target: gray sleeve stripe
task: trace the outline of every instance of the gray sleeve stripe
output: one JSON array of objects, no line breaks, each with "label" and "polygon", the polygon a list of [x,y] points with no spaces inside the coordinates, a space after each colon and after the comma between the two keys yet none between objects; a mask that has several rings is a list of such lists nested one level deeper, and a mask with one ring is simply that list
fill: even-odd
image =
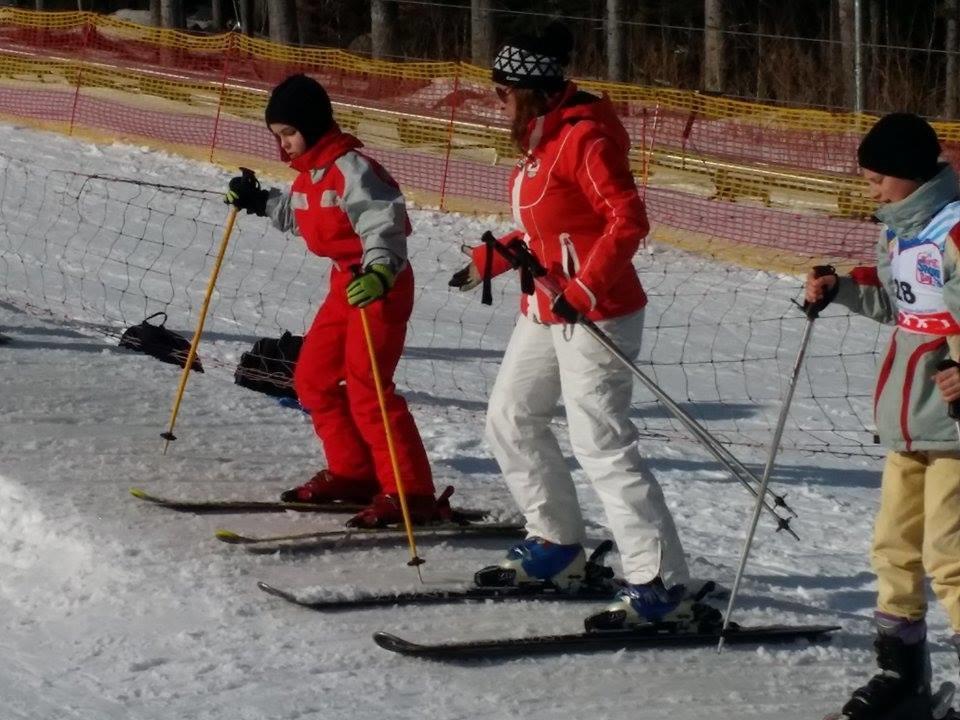
[{"label": "gray sleeve stripe", "polygon": [[282,231],[292,231],[299,234],[291,203],[291,194],[277,188],[270,188],[268,192],[268,196],[265,208],[267,215],[271,220],[274,226]]},{"label": "gray sleeve stripe", "polygon": [[342,206],[363,246],[363,265],[384,264],[389,266],[395,271],[400,270],[407,258],[406,226],[407,218],[405,203],[402,193],[379,176],[368,159],[356,152],[348,152],[337,160],[335,164],[344,177],[344,186]]}]

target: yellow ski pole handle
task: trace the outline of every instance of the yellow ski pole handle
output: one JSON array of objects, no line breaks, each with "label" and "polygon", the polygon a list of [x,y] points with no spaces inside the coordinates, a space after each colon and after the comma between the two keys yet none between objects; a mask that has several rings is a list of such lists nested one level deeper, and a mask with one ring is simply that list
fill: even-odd
[{"label": "yellow ski pole handle", "polygon": [[365,310],[362,306],[359,311],[371,365],[372,373],[382,417],[391,464],[396,484],[405,528],[411,555],[411,559],[408,565],[417,567],[418,576],[420,575],[419,566],[425,562],[418,554],[400,471],[390,423],[387,412],[381,377],[378,366],[371,333]]},{"label": "yellow ski pole handle", "polygon": [[165,441],[163,451],[165,455],[171,441],[176,440],[173,431],[183,395],[188,379],[191,367],[197,354],[197,350],[214,288],[216,283],[229,240],[233,230],[238,211],[237,207],[232,207],[229,213],[218,252],[207,287],[198,322],[181,376],[173,404],[167,431],[160,435]]}]

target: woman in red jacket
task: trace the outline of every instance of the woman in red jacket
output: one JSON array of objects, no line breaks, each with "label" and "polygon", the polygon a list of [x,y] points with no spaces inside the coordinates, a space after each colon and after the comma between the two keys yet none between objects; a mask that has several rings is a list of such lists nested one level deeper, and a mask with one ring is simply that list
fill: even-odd
[{"label": "woman in red jacket", "polygon": [[[573,452],[601,499],[621,556],[626,584],[615,606],[628,623],[661,619],[675,610],[684,595],[688,574],[681,544],[661,490],[637,449],[638,432],[628,417],[634,377],[576,322],[582,316],[592,320],[630,357],[639,353],[646,297],[631,260],[649,230],[645,212],[628,164],[629,139],[610,102],[578,90],[563,74],[573,43],[568,30],[554,23],[539,37],[521,36],[510,41],[498,52],[491,75],[511,122],[512,136],[523,152],[509,184],[514,219],[520,229],[500,240],[505,243],[521,239],[548,271],[548,284],[562,290],[555,297],[538,286],[534,294],[522,296],[521,311],[488,403],[487,436],[512,494],[526,516],[528,539],[508,551],[500,578],[545,580],[569,588],[583,575],[585,530],[574,483],[560,447],[549,425],[558,401],[563,398]],[[487,246],[476,247],[471,264],[454,275],[451,285],[467,289],[476,285],[487,264]],[[490,259],[494,275],[510,267],[499,255]]]},{"label": "woman in red jacket", "polygon": [[305,75],[293,75],[274,88],[265,111],[266,124],[276,136],[282,156],[299,173],[289,191],[261,189],[255,180],[242,175],[231,180],[227,200],[250,213],[270,217],[277,229],[299,233],[312,253],[332,260],[328,294],[306,336],[295,368],[294,386],[302,406],[307,410],[324,448],[328,466],[303,485],[283,493],[282,500],[320,503],[341,502],[370,504],[349,523],[358,526],[379,526],[402,521],[396,486],[359,309],[365,307],[384,390],[403,485],[413,522],[424,523],[442,519],[449,509],[445,499],[436,501],[430,467],[419,432],[403,398],[397,393],[392,378],[402,352],[414,294],[413,274],[407,259],[406,238],[411,231],[402,193],[393,179],[377,162],[360,152],[360,140],[341,131],[333,119],[331,103],[323,86]]}]

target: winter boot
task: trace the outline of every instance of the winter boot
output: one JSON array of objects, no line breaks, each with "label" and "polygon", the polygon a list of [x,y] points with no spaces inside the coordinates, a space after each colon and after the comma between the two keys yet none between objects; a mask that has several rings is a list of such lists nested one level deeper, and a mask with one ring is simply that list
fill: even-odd
[{"label": "winter boot", "polygon": [[878,618],[878,633],[874,644],[880,671],[863,686],[855,690],[838,715],[830,716],[839,720],[926,720],[931,717],[931,704],[929,659],[925,637],[925,625],[921,622],[901,621],[897,623]]},{"label": "winter boot", "polygon": [[537,536],[531,536],[513,546],[499,565],[486,567],[474,574],[476,585],[483,587],[501,587],[545,584],[549,587],[564,591],[574,591],[586,581],[586,558],[583,546],[579,543],[564,545],[555,544]]},{"label": "winter boot", "polygon": [[720,627],[722,623],[720,612],[698,601],[702,598],[688,596],[686,586],[677,584],[667,589],[659,575],[648,583],[638,584],[624,583],[614,600],[606,609],[585,619],[585,628],[588,632],[620,630],[648,626],[655,624],[662,625],[670,624],[678,631],[708,632]]},{"label": "winter boot", "polygon": [[315,474],[312,478],[302,485],[283,492],[280,497],[282,502],[323,504],[339,502],[348,504],[365,505],[371,502],[380,491],[379,483],[374,479],[352,479],[334,475],[328,470],[324,469]]},{"label": "winter boot", "polygon": [[[370,504],[347,522],[349,527],[368,528],[383,527],[402,524],[404,520],[399,496],[394,494],[377,494]],[[449,502],[454,487],[448,486],[438,499],[432,495],[406,495],[405,498],[412,525],[425,525],[452,521],[453,515]]]}]

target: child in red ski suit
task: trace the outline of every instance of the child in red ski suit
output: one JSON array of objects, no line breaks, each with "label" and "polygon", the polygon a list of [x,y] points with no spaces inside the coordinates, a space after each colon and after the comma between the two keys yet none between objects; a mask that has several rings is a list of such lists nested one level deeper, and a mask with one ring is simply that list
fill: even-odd
[{"label": "child in red ski suit", "polygon": [[322,85],[304,75],[293,75],[274,88],[265,111],[266,124],[277,137],[283,159],[300,172],[289,191],[261,189],[255,179],[242,176],[232,179],[226,200],[250,213],[270,217],[277,229],[299,233],[312,253],[332,260],[328,294],[305,337],[294,373],[294,387],[324,448],[328,466],[303,485],[281,494],[284,501],[323,503],[338,502],[369,504],[349,523],[358,526],[380,526],[401,521],[397,489],[361,317],[363,307],[370,328],[403,485],[413,522],[422,524],[443,518],[447,502],[435,500],[431,471],[420,434],[404,399],[397,392],[392,378],[402,352],[414,295],[414,277],[407,258],[406,238],[411,231],[403,196],[397,184],[377,162],[360,152],[361,141],[341,131],[333,119],[331,103]]}]

